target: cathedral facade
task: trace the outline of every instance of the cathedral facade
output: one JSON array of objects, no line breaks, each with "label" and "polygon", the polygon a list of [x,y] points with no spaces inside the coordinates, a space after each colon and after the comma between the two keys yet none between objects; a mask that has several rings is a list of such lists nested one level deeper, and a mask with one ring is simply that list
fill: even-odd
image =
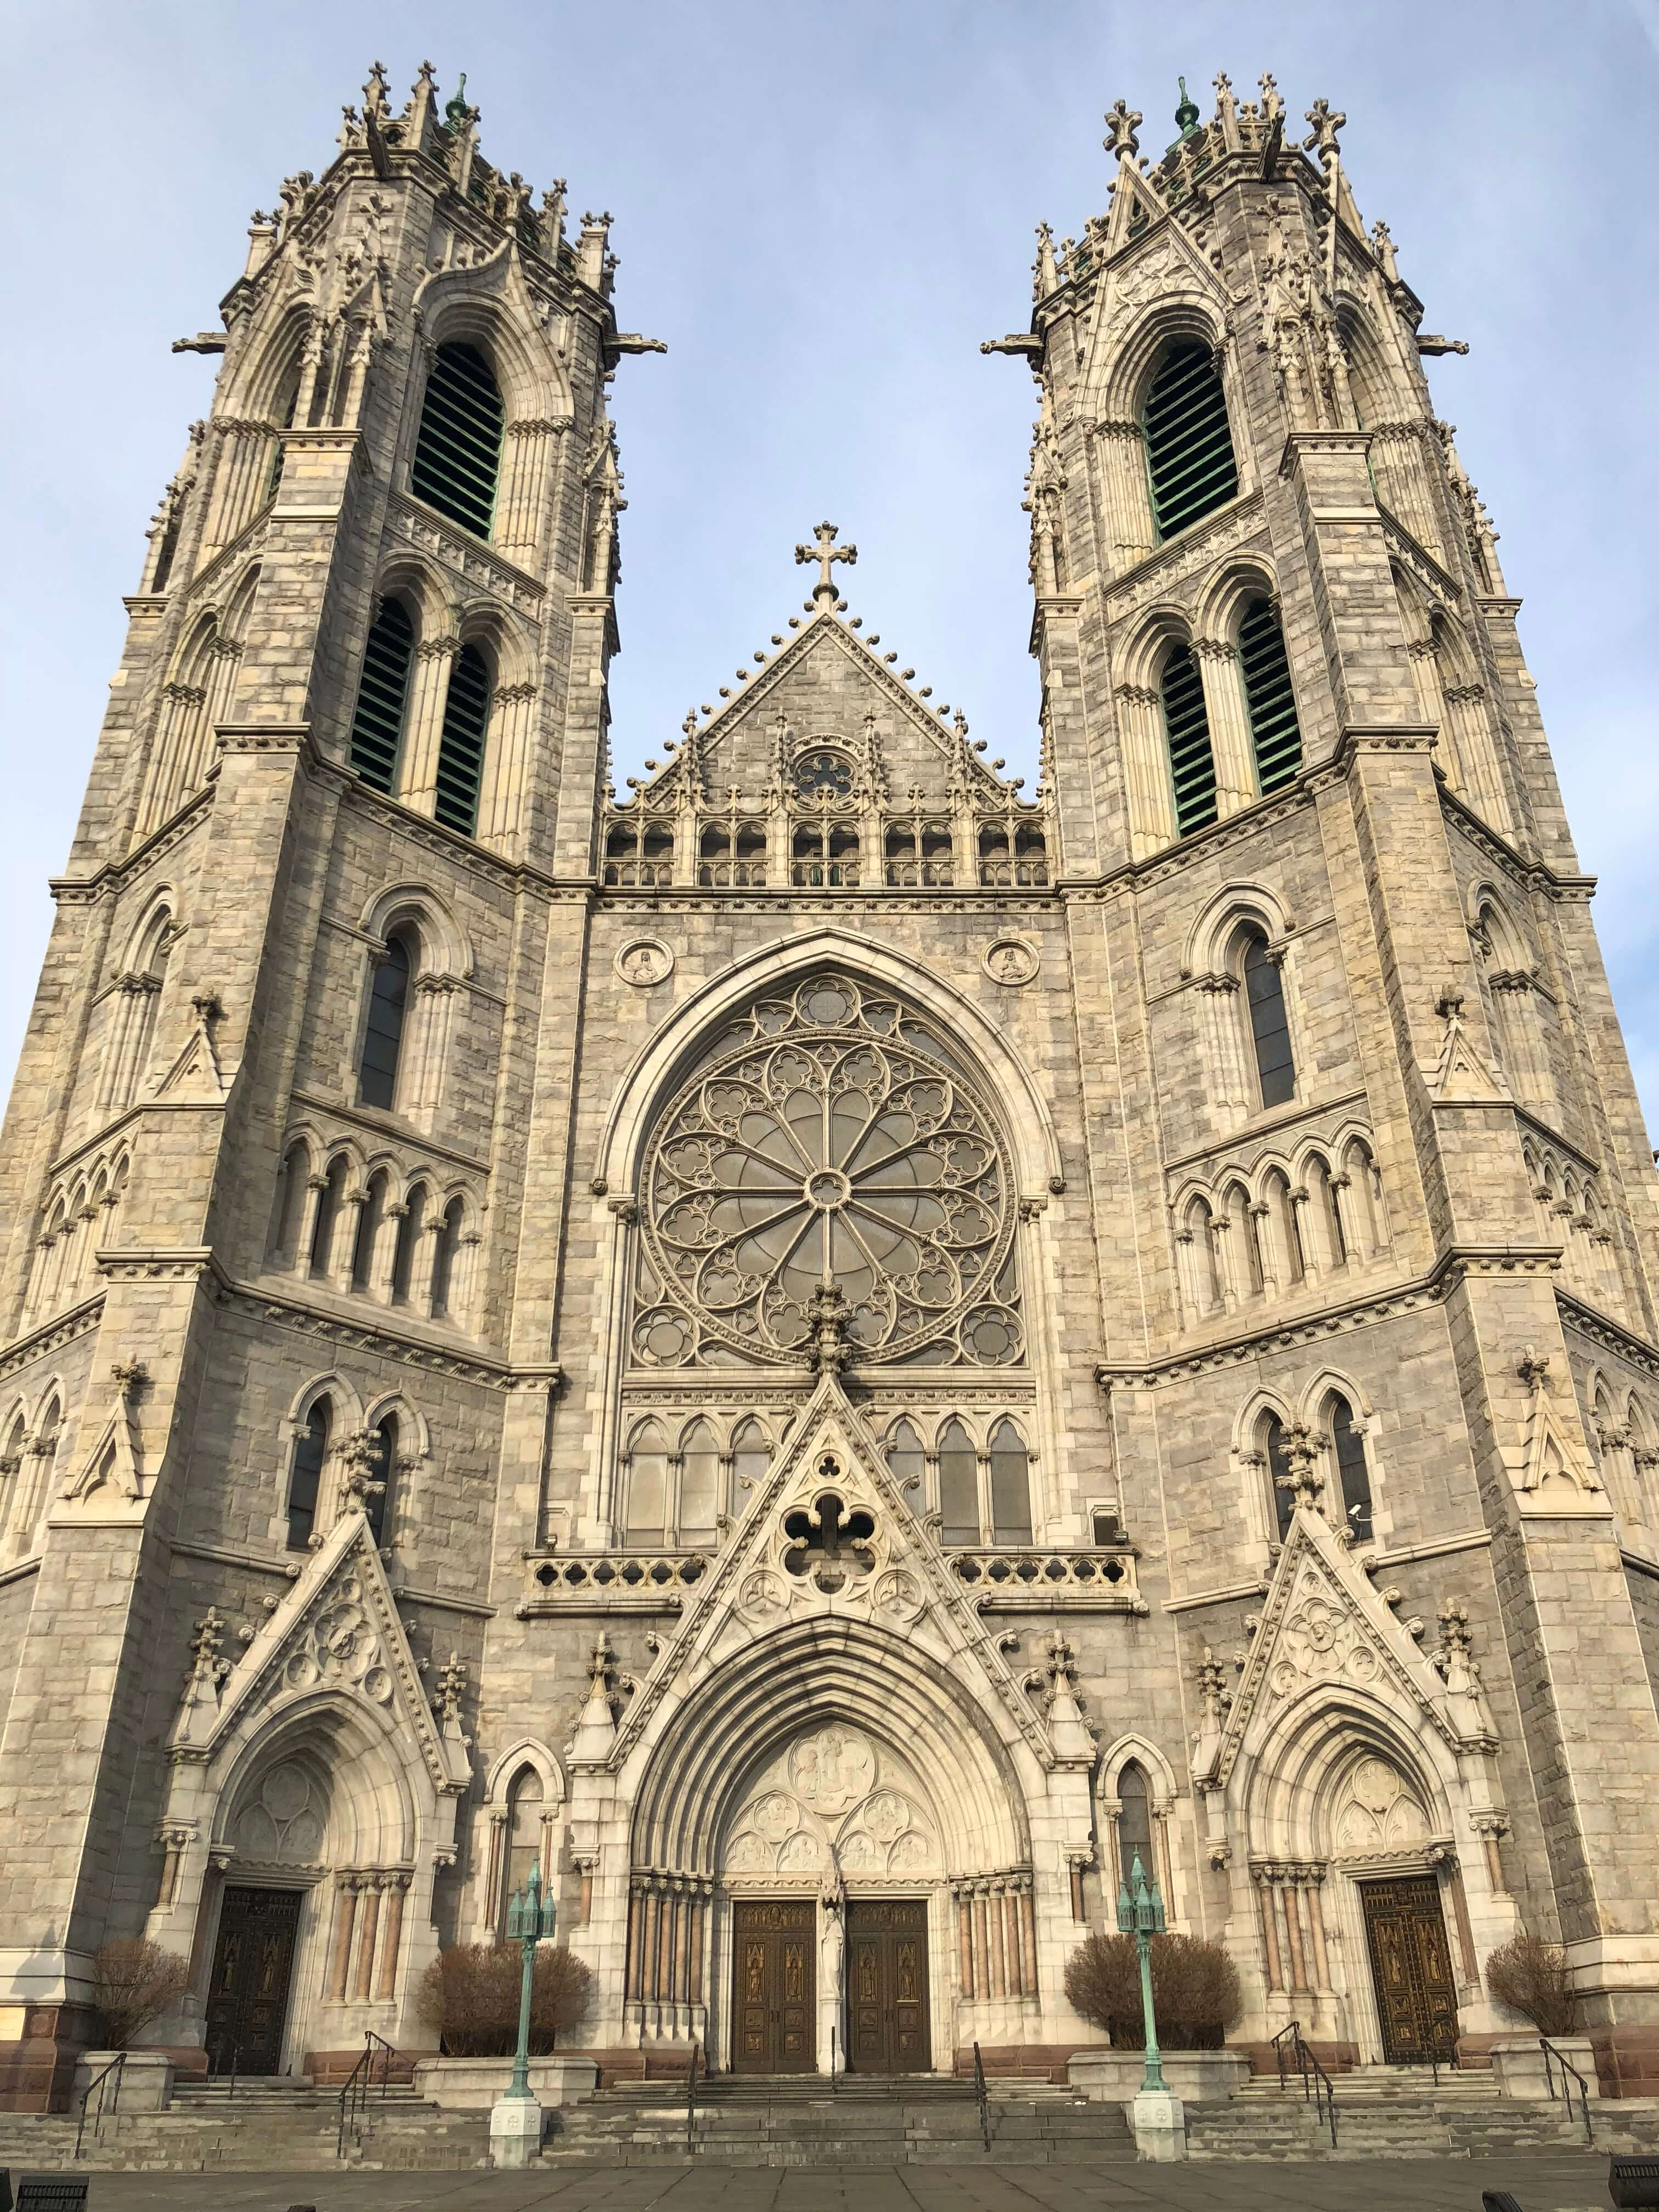
[{"label": "cathedral facade", "polygon": [[325,173],[289,179],[200,349],[222,356],[213,400],[155,520],[4,1132],[0,1390],[0,2097],[36,2110],[64,2097],[106,1941],[143,1934],[190,1963],[191,1994],[149,2036],[216,2072],[326,2072],[374,2031],[406,2052],[434,2047],[416,1990],[443,1946],[492,1940],[532,1866],[596,1984],[581,2041],[615,2067],[949,2071],[978,2043],[994,2066],[1052,2073],[1099,2034],[1070,2008],[1064,1969],[1139,1856],[1177,1929],[1225,1945],[1244,1990],[1231,2041],[1259,2050],[1292,2018],[1330,2065],[1480,2057],[1515,2021],[1490,1996],[1485,1961],[1520,1929],[1564,1944],[1607,2093],[1659,2087],[1659,1330],[1653,1164],[1490,523],[1425,383],[1431,337],[1383,226],[1364,227],[1326,102],[1296,129],[1270,77],[1141,159],[1138,113],[1112,111],[1108,213],[1037,252],[1030,325],[986,349],[1025,361],[1040,400],[1027,489],[1042,769],[1029,794],[847,605],[854,547],[823,523],[780,570],[777,628],[617,797],[607,738],[622,486],[606,386],[652,341],[617,328],[606,225],[485,161],[475,112],[422,76],[398,110],[377,66]]}]

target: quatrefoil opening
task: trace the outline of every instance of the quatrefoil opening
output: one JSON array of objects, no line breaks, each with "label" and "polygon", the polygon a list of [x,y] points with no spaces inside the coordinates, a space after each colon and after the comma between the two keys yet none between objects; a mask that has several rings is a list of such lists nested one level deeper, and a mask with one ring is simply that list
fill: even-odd
[{"label": "quatrefoil opening", "polygon": [[862,1508],[849,1508],[835,1491],[819,1492],[808,1508],[794,1510],[784,1519],[783,1530],[789,1541],[781,1563],[791,1576],[810,1577],[817,1589],[830,1595],[871,1572],[876,1562],[872,1545],[876,1526],[873,1516]]}]

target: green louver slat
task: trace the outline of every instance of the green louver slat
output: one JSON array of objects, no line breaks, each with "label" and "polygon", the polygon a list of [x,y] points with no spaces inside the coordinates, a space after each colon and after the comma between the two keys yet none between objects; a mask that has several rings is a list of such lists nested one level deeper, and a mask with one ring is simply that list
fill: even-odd
[{"label": "green louver slat", "polygon": [[351,735],[351,757],[354,772],[373,787],[388,794],[393,790],[397,761],[406,706],[414,641],[413,626],[408,614],[399,602],[388,599],[382,605],[368,635]]},{"label": "green louver slat", "polygon": [[1252,602],[1240,627],[1238,647],[1260,787],[1264,795],[1280,787],[1297,775],[1302,763],[1302,746],[1293,689],[1281,627],[1268,600],[1262,599]]},{"label": "green louver slat", "polygon": [[504,410],[493,373],[481,354],[469,344],[449,343],[439,346],[427,388],[410,480],[415,495],[479,538],[490,535],[502,442]]},{"label": "green louver slat", "polygon": [[1237,474],[1222,386],[1206,348],[1194,344],[1179,347],[1167,357],[1153,380],[1144,409],[1143,427],[1155,518],[1160,539],[1168,538],[1237,495]]},{"label": "green louver slat", "polygon": [[1173,650],[1165,664],[1160,690],[1171,768],[1178,835],[1184,836],[1217,819],[1216,776],[1200,670],[1186,646]]},{"label": "green louver slat", "polygon": [[489,668],[481,653],[471,645],[462,647],[452,669],[446,705],[436,776],[435,817],[440,823],[470,836],[475,832],[491,689]]}]

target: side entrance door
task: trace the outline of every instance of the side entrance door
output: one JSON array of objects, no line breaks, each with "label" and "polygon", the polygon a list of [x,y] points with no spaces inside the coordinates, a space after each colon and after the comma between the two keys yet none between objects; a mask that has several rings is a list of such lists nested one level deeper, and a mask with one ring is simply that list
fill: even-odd
[{"label": "side entrance door", "polygon": [[927,2071],[931,2063],[927,1959],[927,1905],[925,1899],[849,1899],[847,1907],[848,2070],[873,2076]]},{"label": "side entrance door", "polygon": [[272,2075],[279,2072],[303,1892],[229,1887],[224,1892],[206,2016],[206,2046],[210,2073]]},{"label": "side entrance door", "polygon": [[1437,1883],[1431,1875],[1361,1883],[1360,1887],[1385,2057],[1393,2064],[1427,2063],[1432,2057],[1445,2062],[1453,2056],[1458,2033],[1457,2005]]},{"label": "side entrance door", "polygon": [[817,1908],[814,1900],[737,1900],[733,1906],[733,2072],[781,2074],[813,2071],[817,2058],[814,2010]]}]

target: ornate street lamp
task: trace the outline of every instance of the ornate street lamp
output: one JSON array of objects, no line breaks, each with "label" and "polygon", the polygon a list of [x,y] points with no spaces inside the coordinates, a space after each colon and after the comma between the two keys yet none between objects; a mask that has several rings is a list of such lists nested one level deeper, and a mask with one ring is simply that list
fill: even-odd
[{"label": "ornate street lamp", "polygon": [[532,1864],[522,1889],[510,1897],[507,1921],[507,1939],[522,1943],[522,1976],[517,2047],[514,2072],[505,2099],[528,2101],[532,2100],[528,2081],[528,2046],[535,1954],[538,1943],[555,1932],[557,1905],[551,1897],[543,1899],[538,1868]]},{"label": "ornate street lamp", "polygon": [[1165,1910],[1155,1881],[1146,1880],[1138,1853],[1133,1857],[1127,1883],[1121,1883],[1117,1905],[1119,1931],[1135,1936],[1139,1956],[1144,2019],[1145,2060],[1144,2091],[1165,2091],[1157,2035],[1150,1965],[1152,1937],[1165,1929]]}]

